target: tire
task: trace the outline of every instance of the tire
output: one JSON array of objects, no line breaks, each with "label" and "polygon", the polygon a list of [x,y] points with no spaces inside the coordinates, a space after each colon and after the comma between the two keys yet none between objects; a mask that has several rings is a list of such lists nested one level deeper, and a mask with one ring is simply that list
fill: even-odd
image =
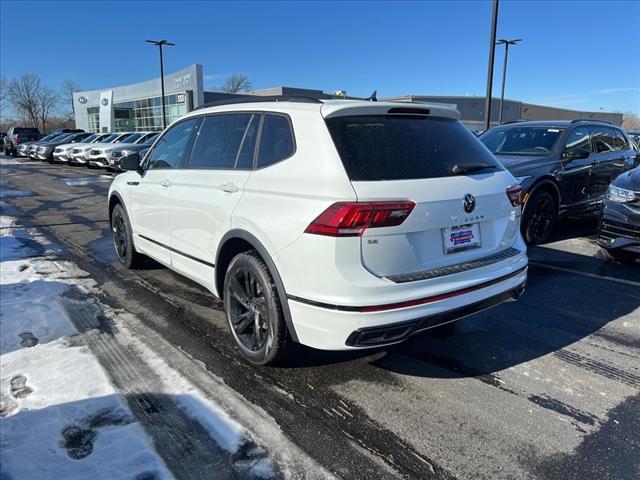
[{"label": "tire", "polygon": [[627,264],[635,264],[636,260],[640,258],[640,254],[619,249],[609,249],[601,247],[602,252],[607,259],[620,263]]},{"label": "tire", "polygon": [[131,226],[127,215],[121,204],[117,204],[112,211],[110,219],[111,228],[115,251],[119,261],[128,269],[134,269],[140,264],[144,256],[136,252],[134,247]]},{"label": "tire", "polygon": [[227,319],[231,333],[242,356],[253,364],[260,365],[271,365],[279,363],[285,358],[286,350],[290,340],[278,294],[270,271],[258,253],[252,250],[238,254],[231,261],[225,274],[224,287],[224,300]]},{"label": "tire", "polygon": [[15,158],[17,155],[17,150],[14,148],[12,148],[9,153],[11,156]]},{"label": "tire", "polygon": [[538,190],[533,193],[526,203],[521,227],[523,236],[526,242],[530,244],[539,244],[545,242],[551,234],[558,214],[558,209],[554,197],[547,190]]}]

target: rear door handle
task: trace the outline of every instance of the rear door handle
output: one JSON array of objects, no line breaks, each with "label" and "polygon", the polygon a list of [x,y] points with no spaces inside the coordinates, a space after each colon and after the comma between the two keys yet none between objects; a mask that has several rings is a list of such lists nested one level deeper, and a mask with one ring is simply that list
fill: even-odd
[{"label": "rear door handle", "polygon": [[235,193],[239,191],[239,189],[235,184],[230,182],[231,183],[226,183],[219,186],[219,188],[223,191],[230,193]]},{"label": "rear door handle", "polygon": [[168,179],[164,179],[160,181],[160,185],[164,187],[168,187],[171,186],[171,181]]}]

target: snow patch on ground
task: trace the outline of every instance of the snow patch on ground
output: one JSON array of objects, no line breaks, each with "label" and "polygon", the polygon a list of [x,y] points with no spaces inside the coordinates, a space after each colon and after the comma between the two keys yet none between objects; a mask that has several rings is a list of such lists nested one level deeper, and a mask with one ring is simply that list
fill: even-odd
[{"label": "snow patch on ground", "polygon": [[[1,231],[2,253],[0,260],[0,370],[0,459],[3,474],[11,478],[32,478],[99,479],[130,478],[145,473],[156,479],[172,478],[138,423],[134,421],[123,399],[111,384],[104,371],[87,346],[73,346],[69,338],[77,333],[61,304],[61,296],[72,284],[85,283],[84,289],[92,283],[81,278],[87,275],[70,264],[40,258],[4,260],[7,253],[12,258],[22,249],[17,246],[20,242],[8,228]],[[15,221],[2,216],[2,226],[11,226]]]}]

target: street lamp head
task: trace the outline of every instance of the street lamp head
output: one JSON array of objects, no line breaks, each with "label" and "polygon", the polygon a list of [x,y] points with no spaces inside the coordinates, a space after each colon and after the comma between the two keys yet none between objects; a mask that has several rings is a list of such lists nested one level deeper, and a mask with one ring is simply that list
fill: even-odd
[{"label": "street lamp head", "polygon": [[175,44],[167,41],[168,40],[145,40],[146,43],[150,43],[157,46],[175,46]]},{"label": "street lamp head", "polygon": [[515,39],[511,40],[507,39],[500,39],[495,43],[498,44],[503,44],[514,45],[522,41],[522,39]]}]

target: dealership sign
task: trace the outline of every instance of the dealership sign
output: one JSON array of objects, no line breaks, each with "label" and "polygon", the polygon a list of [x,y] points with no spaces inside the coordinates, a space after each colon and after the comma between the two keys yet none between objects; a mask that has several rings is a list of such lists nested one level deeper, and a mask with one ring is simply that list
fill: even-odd
[{"label": "dealership sign", "polygon": [[181,93],[177,94],[177,102],[178,104],[182,104],[185,103],[186,97],[185,93]]},{"label": "dealership sign", "polygon": [[88,100],[87,97],[83,96],[79,96],[81,97],[78,97],[78,102],[82,104],[86,104]]}]

